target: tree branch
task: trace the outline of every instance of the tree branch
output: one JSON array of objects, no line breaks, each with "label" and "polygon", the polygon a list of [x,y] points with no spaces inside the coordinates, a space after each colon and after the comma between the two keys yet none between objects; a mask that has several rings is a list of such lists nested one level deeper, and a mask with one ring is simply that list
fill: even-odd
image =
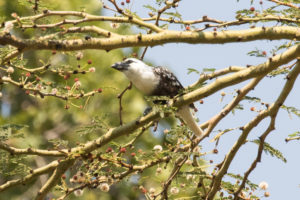
[{"label": "tree branch", "polygon": [[31,171],[31,174],[28,175],[22,178],[9,181],[1,185],[0,186],[0,192],[8,189],[17,185],[24,184],[28,183],[30,181],[34,178],[38,176],[43,174],[48,173],[55,169],[58,165],[59,164],[58,161],[53,161],[47,165]]},{"label": "tree branch", "polygon": [[238,42],[244,42],[267,39],[271,40],[288,39],[292,40],[294,39],[299,40],[300,36],[299,28],[284,26],[285,27],[257,28],[242,30],[232,30],[216,32],[206,32],[184,31],[175,31],[165,30],[159,33],[148,35],[141,34],[124,36],[109,38],[93,38],[89,40],[81,39],[76,39],[54,40],[49,41],[25,39],[18,38],[13,35],[0,33],[0,45],[10,45],[26,50],[46,49],[51,50],[55,49],[62,51],[67,51],[89,49],[97,49],[110,50],[120,48],[135,46],[155,46],[170,43],[179,43],[202,44],[218,44]]},{"label": "tree branch", "polygon": [[296,79],[299,74],[300,70],[300,66],[299,62],[289,75],[285,85],[276,101],[266,110],[260,112],[256,117],[243,127],[243,131],[241,135],[236,142],[230,151],[229,151],[224,160],[221,167],[214,178],[212,184],[212,186],[206,198],[206,200],[212,200],[219,189],[221,181],[224,175],[226,174],[229,167],[235,155],[239,149],[244,143],[245,142],[247,137],[251,130],[255,127],[264,119],[269,116],[271,117],[276,115],[280,107],[283,103],[292,89],[294,85]]},{"label": "tree branch", "polygon": [[293,8],[299,9],[300,7],[294,4],[288,2],[284,2],[277,0],[268,0],[268,1],[276,3],[280,5],[287,6]]},{"label": "tree branch", "polygon": [[29,155],[49,156],[60,157],[69,155],[68,154],[68,152],[64,150],[46,150],[30,148],[24,149],[20,149],[12,147],[4,143],[0,142],[0,149],[7,151],[13,155],[18,155],[22,154]]},{"label": "tree branch", "polygon": [[117,96],[119,100],[119,115],[120,125],[123,125],[122,116],[122,109],[123,111],[122,103],[122,99],[123,95],[127,92],[126,91],[131,89],[132,87],[132,82],[130,82],[128,86]]},{"label": "tree branch", "polygon": [[63,173],[74,163],[75,159],[69,159],[61,161],[60,160],[59,164],[54,171],[52,175],[39,191],[35,199],[38,200],[43,200],[47,194],[59,181]]},{"label": "tree branch", "polygon": [[237,190],[234,194],[234,200],[238,200],[240,193],[245,186],[246,183],[250,174],[256,167],[258,162],[261,162],[261,156],[263,151],[264,143],[265,140],[268,134],[275,129],[275,117],[277,116],[272,116],[271,119],[270,123],[268,127],[264,133],[260,136],[260,143],[258,149],[257,155],[255,160],[254,160],[249,168],[244,174],[244,176],[241,184]]}]

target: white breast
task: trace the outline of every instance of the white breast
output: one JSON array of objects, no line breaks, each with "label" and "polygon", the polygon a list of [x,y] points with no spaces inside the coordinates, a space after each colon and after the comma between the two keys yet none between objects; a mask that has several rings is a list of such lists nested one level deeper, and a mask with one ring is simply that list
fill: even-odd
[{"label": "white breast", "polygon": [[156,88],[159,83],[159,77],[155,76],[155,75],[153,72],[152,68],[146,65],[141,67],[142,66],[138,66],[132,65],[128,70],[124,71],[124,73],[127,77],[133,84],[136,87],[142,92],[147,95],[151,95],[152,93]]}]

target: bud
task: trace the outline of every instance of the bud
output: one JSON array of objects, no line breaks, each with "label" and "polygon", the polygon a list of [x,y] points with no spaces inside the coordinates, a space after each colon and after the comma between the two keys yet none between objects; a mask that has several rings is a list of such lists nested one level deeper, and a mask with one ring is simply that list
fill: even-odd
[{"label": "bud", "polygon": [[268,183],[264,181],[263,181],[259,183],[259,188],[263,190],[267,190],[268,188]]},{"label": "bud", "polygon": [[4,32],[7,33],[8,33],[13,29],[14,25],[12,22],[6,22],[4,26]]},{"label": "bud", "polygon": [[160,174],[162,172],[162,168],[160,167],[159,166],[156,170],[156,173]]},{"label": "bud", "polygon": [[3,81],[10,81],[12,79],[10,77],[4,76],[2,78]]},{"label": "bud", "polygon": [[80,86],[81,88],[81,82],[80,81],[76,81],[75,83],[75,87],[78,89]]},{"label": "bud", "polygon": [[74,193],[75,196],[82,196],[83,194],[83,190],[79,189],[80,190],[75,190]]},{"label": "bud", "polygon": [[131,156],[135,157],[133,156],[136,156],[136,153],[132,152],[131,155]]},{"label": "bud", "polygon": [[83,53],[82,52],[78,52],[76,55],[76,59],[79,60],[81,60],[83,57]]},{"label": "bud", "polygon": [[190,180],[194,177],[190,174],[188,174],[186,177],[187,180]]},{"label": "bud", "polygon": [[15,12],[10,15],[14,18],[18,18],[17,12],[16,14]]},{"label": "bud", "polygon": [[213,149],[213,153],[216,154],[218,154],[218,149]]},{"label": "bud", "polygon": [[188,159],[185,163],[188,165],[192,165],[192,160]]},{"label": "bud", "polygon": [[150,194],[154,194],[156,190],[154,189],[156,188],[150,188],[149,191]]},{"label": "bud", "polygon": [[58,91],[57,88],[53,88],[51,92],[51,94],[56,95]]},{"label": "bud", "polygon": [[113,151],[114,150],[110,147],[109,146],[106,150],[106,153],[109,153]]},{"label": "bud", "polygon": [[95,67],[91,67],[90,69],[89,67],[89,72],[95,72],[96,71]]},{"label": "bud", "polygon": [[196,146],[193,150],[194,153],[200,153],[200,147],[198,146]]},{"label": "bud", "polygon": [[118,24],[120,23],[110,23],[111,28],[114,29],[118,29],[120,25]]},{"label": "bud", "polygon": [[179,189],[176,187],[172,187],[170,190],[171,194],[178,194],[179,193]]},{"label": "bud", "polygon": [[65,89],[70,90],[71,90],[71,87],[69,86],[65,86]]},{"label": "bud", "polygon": [[110,188],[110,186],[106,183],[102,183],[99,185],[99,189],[104,192],[108,192]]},{"label": "bud", "polygon": [[264,195],[265,197],[269,197],[270,195],[270,193],[269,192],[265,192]]},{"label": "bud", "polygon": [[155,145],[153,148],[154,151],[158,151],[159,152],[163,150],[162,146],[160,145]]},{"label": "bud", "polygon": [[120,149],[121,154],[122,153],[126,153],[126,149],[127,148],[123,147],[121,148]]},{"label": "bud", "polygon": [[11,74],[14,73],[14,68],[12,67],[8,67],[7,72],[7,73]]},{"label": "bud", "polygon": [[146,194],[147,193],[147,189],[146,189],[142,186],[140,186],[139,189],[140,189],[142,193]]}]

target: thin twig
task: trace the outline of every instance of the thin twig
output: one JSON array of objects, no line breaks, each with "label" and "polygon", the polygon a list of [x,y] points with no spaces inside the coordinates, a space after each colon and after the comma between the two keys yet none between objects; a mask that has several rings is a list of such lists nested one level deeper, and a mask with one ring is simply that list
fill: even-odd
[{"label": "thin twig", "polygon": [[53,188],[60,179],[63,173],[71,166],[72,166],[75,160],[76,159],[67,159],[59,162],[59,164],[54,171],[51,176],[48,180],[42,187],[39,191],[35,199],[36,200],[41,200],[45,199],[45,197],[49,191]]},{"label": "thin twig", "polygon": [[68,155],[68,152],[63,150],[60,151],[56,150],[46,150],[30,148],[24,149],[20,149],[12,147],[4,143],[0,142],[0,149],[2,149],[9,152],[10,154],[15,155],[25,154],[26,155],[32,155],[47,156],[62,157]]},{"label": "thin twig", "polygon": [[126,91],[131,89],[132,87],[132,82],[130,82],[128,86],[119,94],[118,94],[117,98],[119,99],[119,115],[120,125],[123,125],[122,116],[122,109],[123,111],[122,102],[122,98]]},{"label": "thin twig", "polygon": [[[170,8],[170,6],[169,5],[165,5],[164,7],[159,10],[158,11],[155,22],[155,24],[158,28],[159,26],[159,21],[162,13],[166,11],[166,10]],[[146,53],[149,47],[150,46],[146,46],[143,51],[142,55],[141,55],[140,59],[143,60]],[[172,4],[174,5],[176,3],[180,1],[181,0],[173,0]],[[153,31],[150,29],[148,32],[148,34],[151,34]]]},{"label": "thin twig", "polygon": [[277,0],[268,0],[268,1],[276,3],[280,5],[288,6],[289,7],[299,9],[300,7],[294,4],[288,2],[284,2]]},{"label": "thin twig", "polygon": [[167,180],[163,184],[163,189],[160,193],[156,194],[154,199],[155,199],[159,196],[162,195],[162,199],[168,199],[168,189],[171,184],[173,180],[176,176],[180,170],[181,168],[188,158],[186,155],[179,158],[175,161],[173,170],[172,171]]},{"label": "thin twig", "polygon": [[288,142],[294,140],[300,140],[300,136],[296,137],[294,137],[286,138],[285,141]]},{"label": "thin twig", "polygon": [[212,185],[208,194],[206,198],[206,200],[212,200],[219,189],[223,176],[226,174],[229,167],[233,159],[237,152],[240,148],[245,142],[248,136],[252,129],[258,125],[261,121],[267,117],[269,117],[276,116],[281,106],[284,102],[291,91],[294,85],[296,79],[299,74],[300,70],[300,64],[298,61],[298,63],[294,69],[289,73],[287,80],[279,96],[275,102],[265,110],[260,112],[257,116],[243,127],[242,128],[243,132],[242,133],[230,151],[229,151],[224,159],[220,168],[213,180]]},{"label": "thin twig", "polygon": [[258,162],[261,162],[261,157],[263,150],[264,146],[264,142],[268,134],[275,129],[275,116],[272,116],[272,118],[268,127],[266,131],[261,135],[259,139],[260,139],[260,143],[258,149],[257,155],[255,160],[254,160],[249,168],[245,173],[241,184],[237,190],[234,194],[234,200],[238,200],[240,193],[244,188],[250,174],[256,167]]}]

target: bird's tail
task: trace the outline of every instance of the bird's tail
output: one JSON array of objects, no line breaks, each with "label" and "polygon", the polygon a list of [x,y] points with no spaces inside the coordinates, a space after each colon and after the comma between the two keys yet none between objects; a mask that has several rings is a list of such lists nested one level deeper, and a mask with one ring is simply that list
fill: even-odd
[{"label": "bird's tail", "polygon": [[191,108],[187,105],[180,107],[179,110],[177,112],[180,118],[182,118],[186,124],[198,137],[202,137],[204,135],[203,131],[197,124],[191,113],[190,109]]}]

